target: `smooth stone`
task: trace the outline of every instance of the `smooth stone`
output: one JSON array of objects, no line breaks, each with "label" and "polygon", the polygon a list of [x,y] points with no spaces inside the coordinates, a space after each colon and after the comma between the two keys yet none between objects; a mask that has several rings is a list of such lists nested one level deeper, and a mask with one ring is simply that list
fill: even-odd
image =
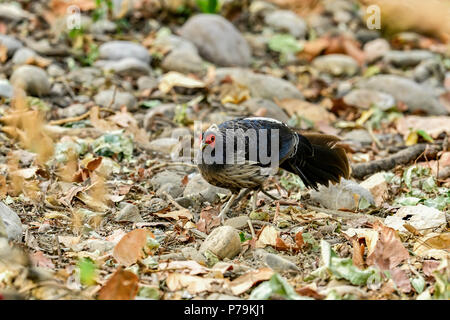
[{"label": "smooth stone", "polygon": [[144,203],[143,207],[149,212],[152,213],[160,211],[168,207],[169,205],[166,201],[160,198],[152,198]]},{"label": "smooth stone", "polygon": [[220,259],[228,258],[231,259],[239,253],[241,249],[241,243],[239,234],[237,230],[229,226],[222,226],[214,229],[203,242],[200,248],[200,252],[203,253],[209,250],[214,254]]},{"label": "smooth stone", "polygon": [[137,82],[138,88],[140,91],[157,88],[159,83],[157,79],[149,76],[142,76],[138,78]]},{"label": "smooth stone", "polygon": [[435,54],[429,51],[425,50],[415,50],[401,51],[394,50],[386,52],[383,59],[386,63],[389,63],[397,67],[413,67],[417,65],[422,61],[435,58]]},{"label": "smooth stone", "polygon": [[295,264],[288,260],[278,255],[267,252],[263,249],[256,249],[253,253],[255,259],[259,260],[276,272],[283,272],[290,271],[299,272],[300,270]]},{"label": "smooth stone", "polygon": [[223,225],[232,227],[238,230],[246,228],[248,225],[249,217],[246,215],[242,215],[244,216],[241,216],[230,218],[224,221]]},{"label": "smooth stone", "polygon": [[265,17],[265,23],[277,31],[286,31],[296,38],[304,38],[307,32],[307,26],[304,20],[293,12],[289,10],[277,10],[268,13]]},{"label": "smooth stone", "polygon": [[[137,110],[137,102],[134,96],[127,92],[121,92],[117,91],[114,95],[114,90],[104,90],[95,95],[94,99],[95,103],[104,107],[108,107],[111,106],[115,110],[120,110],[121,106],[125,105],[129,111],[133,111]],[[114,101],[112,105],[110,104]]]},{"label": "smooth stone", "polygon": [[324,35],[330,31],[333,27],[334,23],[331,17],[325,16],[321,14],[311,14],[306,17],[309,27],[315,31],[318,36],[320,36]]},{"label": "smooth stone", "polygon": [[390,45],[388,41],[384,39],[380,38],[381,39],[376,39],[368,42],[363,46],[363,50],[365,55],[366,60],[368,63],[372,63],[378,59],[384,56],[390,49]]},{"label": "smooth stone", "polygon": [[28,40],[26,43],[29,48],[35,51],[39,54],[46,56],[66,56],[70,54],[70,48],[63,44],[58,44],[50,43],[48,39],[43,39],[41,40],[36,42],[32,40]]},{"label": "smooth stone", "polygon": [[11,21],[18,21],[26,19],[30,19],[34,16],[21,8],[20,5],[16,5],[16,3],[3,3],[1,4],[0,5],[0,19],[3,19]]},{"label": "smooth stone", "polygon": [[419,82],[423,82],[432,77],[438,87],[441,83],[445,81],[445,68],[439,60],[433,59],[428,59],[430,60],[423,61],[416,66],[413,73],[415,81]]},{"label": "smooth stone", "polygon": [[149,74],[151,70],[150,66],[146,63],[138,59],[131,57],[127,58],[124,58],[117,61],[103,60],[99,60],[95,62],[94,66],[102,68],[105,71],[111,71],[121,76],[126,76],[137,77],[147,75]]},{"label": "smooth stone", "polygon": [[379,31],[377,30],[371,30],[363,28],[361,28],[356,32],[355,36],[358,41],[365,45],[366,44],[370,42],[378,39],[382,39]]},{"label": "smooth stone", "polygon": [[182,195],[183,191],[183,189],[179,184],[165,183],[156,191],[156,195],[159,196],[164,196],[165,194],[166,193],[170,195],[171,197],[176,198],[177,198]]},{"label": "smooth stone", "polygon": [[120,60],[124,58],[128,58],[132,57],[142,61],[143,62],[149,64],[151,59],[149,53],[146,48],[139,44],[133,42],[116,40],[117,41],[112,41],[102,44],[99,48],[99,58],[107,60]]},{"label": "smooth stone", "polygon": [[396,100],[406,103],[410,111],[422,110],[433,115],[443,115],[447,114],[447,110],[438,100],[435,94],[431,89],[421,85],[407,78],[395,75],[376,75],[366,79],[361,80],[356,83],[356,87],[381,91],[392,95]]},{"label": "smooth stone", "polygon": [[20,65],[27,64],[27,61],[31,59],[35,59],[38,56],[36,52],[28,48],[19,48],[15,53],[12,58],[12,61],[14,65]]},{"label": "smooth stone", "polygon": [[257,112],[261,112],[261,109],[263,109],[264,117],[272,118],[286,123],[289,119],[288,115],[276,104],[273,101],[260,98],[252,98],[240,104],[244,107],[252,114],[256,114]]},{"label": "smooth stone", "polygon": [[395,100],[393,96],[386,93],[368,89],[354,89],[344,96],[343,100],[346,104],[354,106],[360,108],[364,109],[368,109],[374,106],[378,107],[382,110],[386,110],[394,106],[395,106]]},{"label": "smooth stone", "polygon": [[2,202],[0,202],[0,234],[6,235],[9,240],[20,242],[22,239],[22,224],[20,219],[16,212],[15,212]]},{"label": "smooth stone", "polygon": [[46,71],[38,67],[29,65],[24,65],[17,68],[12,74],[10,79],[10,83],[14,86],[20,87],[25,90],[28,94],[32,95],[41,96],[46,95],[50,92],[51,86]]},{"label": "smooth stone", "polygon": [[238,66],[245,67],[249,65],[251,61],[251,54],[249,45],[234,25],[220,15],[206,14],[199,14],[192,17],[180,28],[179,33],[182,37],[191,41],[198,49],[202,57],[211,62],[220,66]]},{"label": "smooth stone", "polygon": [[83,104],[77,103],[65,108],[63,108],[57,109],[57,113],[59,117],[64,118],[70,118],[74,117],[79,116],[87,112],[87,107]]},{"label": "smooth stone", "polygon": [[229,75],[234,81],[247,87],[250,91],[251,96],[255,98],[262,98],[272,100],[277,99],[281,100],[290,98],[303,99],[302,93],[291,83],[285,80],[273,76],[255,73],[247,69],[233,68],[220,68],[216,70],[216,81],[220,81]]},{"label": "smooth stone", "polygon": [[199,251],[192,247],[185,247],[181,249],[181,252],[185,259],[188,260],[193,260],[197,262],[202,265],[206,265],[206,260],[205,258]]},{"label": "smooth stone", "polygon": [[362,187],[357,183],[350,180],[342,179],[339,185],[330,185],[327,187],[320,185],[318,191],[312,190],[310,193],[312,200],[316,201],[328,209],[336,210],[343,209],[353,210],[358,209],[360,203],[362,199],[373,205],[375,202],[371,193],[366,189]]},{"label": "smooth stone", "polygon": [[94,81],[102,76],[102,72],[99,69],[91,67],[83,67],[85,68],[76,69],[71,71],[68,75],[68,80],[73,81],[79,84],[81,84],[85,86],[91,86]]},{"label": "smooth stone", "polygon": [[342,54],[330,54],[317,57],[312,61],[312,65],[316,68],[321,72],[330,74],[334,76],[350,76],[354,75],[358,72],[359,68],[358,64],[355,59],[349,56]]},{"label": "smooth stone", "polygon": [[56,64],[51,64],[47,69],[48,74],[52,77],[60,77],[65,75],[66,73],[66,72],[63,68]]},{"label": "smooth stone", "polygon": [[160,138],[158,139],[152,140],[149,144],[148,148],[153,151],[162,153],[167,154],[171,154],[179,143],[179,140],[174,138]]},{"label": "smooth stone", "polygon": [[7,54],[9,57],[13,55],[17,50],[23,47],[23,45],[20,41],[15,38],[11,36],[5,35],[0,34],[0,45],[2,45],[6,47],[7,49]]},{"label": "smooth stone", "polygon": [[174,185],[181,186],[181,182],[184,176],[181,174],[171,171],[162,171],[153,176],[150,181],[151,184],[155,190],[160,188],[163,184],[170,183]]},{"label": "smooth stone", "polygon": [[0,97],[7,98],[12,98],[14,89],[13,88],[7,79],[0,79]]},{"label": "smooth stone", "polygon": [[184,190],[183,195],[184,197],[195,198],[202,202],[206,202],[213,203],[218,199],[218,194],[228,194],[229,190],[222,188],[217,187],[210,184],[199,174],[196,174],[190,178]]},{"label": "smooth stone", "polygon": [[120,211],[115,219],[115,221],[136,222],[142,222],[144,221],[140,214],[138,207],[130,203],[126,203],[122,209]]},{"label": "smooth stone", "polygon": [[345,133],[342,137],[343,140],[347,140],[360,143],[363,144],[370,144],[374,141],[373,140],[367,130],[363,129],[356,129],[349,132]]}]

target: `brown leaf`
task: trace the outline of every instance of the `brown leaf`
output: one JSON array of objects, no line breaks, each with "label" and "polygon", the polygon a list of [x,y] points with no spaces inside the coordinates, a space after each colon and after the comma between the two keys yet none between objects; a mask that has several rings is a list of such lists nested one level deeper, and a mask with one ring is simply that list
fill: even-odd
[{"label": "brown leaf", "polygon": [[183,210],[179,210],[166,213],[160,212],[153,213],[156,215],[163,218],[168,218],[176,220],[182,219],[186,219],[191,220],[193,217],[189,210],[187,209],[181,209]]},{"label": "brown leaf", "polygon": [[208,234],[209,234],[211,230],[215,227],[220,225],[221,221],[220,217],[218,217],[218,213],[219,213],[217,209],[210,206],[208,206],[202,210],[200,214],[200,218],[196,225],[197,225],[197,229]]},{"label": "brown leaf", "polygon": [[298,232],[295,236],[295,240],[296,244],[299,249],[303,247],[304,246],[304,242],[302,234],[302,232]]},{"label": "brown leaf", "polygon": [[55,266],[51,260],[45,256],[43,252],[41,251],[37,251],[31,255],[31,259],[33,263],[33,265],[37,267],[41,267],[46,268],[53,269],[56,267]]},{"label": "brown leaf", "polygon": [[320,294],[315,290],[314,289],[307,286],[304,287],[295,289],[298,294],[302,296],[304,296],[311,297],[315,299],[320,300],[324,299],[325,297],[324,295]]},{"label": "brown leaf", "polygon": [[434,271],[438,268],[441,262],[436,260],[424,260],[423,263],[422,268],[425,275],[430,276],[431,276]]},{"label": "brown leaf", "polygon": [[278,236],[276,239],[275,249],[282,251],[289,251],[290,249],[290,247]]},{"label": "brown leaf", "polygon": [[166,285],[170,291],[176,291],[180,290],[185,289],[191,294],[197,294],[201,292],[209,291],[213,291],[215,283],[219,287],[225,287],[229,284],[227,279],[202,278],[202,277],[189,275],[178,273],[171,273],[166,279]]},{"label": "brown leaf", "polygon": [[137,262],[144,254],[144,249],[147,243],[147,237],[150,236],[154,238],[154,236],[149,230],[145,229],[136,229],[124,235],[114,248],[113,252],[113,256],[119,263],[124,265],[129,266]]},{"label": "brown leaf", "polygon": [[363,269],[365,264],[364,259],[364,251],[365,247],[363,243],[360,243],[357,237],[353,236],[351,239],[353,250],[353,257],[352,255],[353,264],[359,268]]},{"label": "brown leaf", "polygon": [[230,284],[231,290],[235,295],[239,295],[245,292],[259,282],[267,280],[271,278],[274,273],[273,269],[267,268],[263,268],[258,270],[252,270],[237,278],[233,280]]},{"label": "brown leaf", "polygon": [[368,265],[374,265],[378,266],[382,270],[392,270],[403,261],[409,259],[409,254],[398,237],[395,230],[386,226],[380,222],[375,222],[373,226],[374,230],[378,231],[379,236],[377,241],[372,252],[368,256],[366,261]]},{"label": "brown leaf", "polygon": [[114,274],[108,280],[106,284],[100,289],[98,297],[99,300],[133,300],[138,292],[138,279],[137,275],[130,271],[124,270],[121,265]]},{"label": "brown leaf", "polygon": [[398,289],[400,289],[402,292],[407,293],[411,291],[411,283],[406,271],[399,268],[394,268],[396,269],[391,270],[391,276]]}]

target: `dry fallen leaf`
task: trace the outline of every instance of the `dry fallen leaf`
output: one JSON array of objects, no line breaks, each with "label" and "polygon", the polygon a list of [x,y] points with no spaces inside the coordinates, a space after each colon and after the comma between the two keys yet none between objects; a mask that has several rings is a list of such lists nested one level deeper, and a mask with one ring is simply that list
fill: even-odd
[{"label": "dry fallen leaf", "polygon": [[172,88],[177,86],[187,88],[205,88],[205,83],[203,82],[174,71],[172,71],[163,75],[160,82],[158,87],[160,91],[164,93],[168,93]]},{"label": "dry fallen leaf", "polygon": [[168,218],[176,220],[182,219],[182,218],[191,220],[193,217],[191,213],[188,209],[181,209],[183,210],[179,210],[165,213],[159,212],[153,213],[159,217],[166,218]]},{"label": "dry fallen leaf", "polygon": [[144,249],[147,243],[147,237],[149,236],[154,238],[154,236],[149,230],[145,229],[136,229],[124,235],[114,248],[113,252],[113,256],[119,263],[124,265],[129,266],[137,262],[144,254]]},{"label": "dry fallen leaf", "polygon": [[270,226],[272,225],[268,225],[263,227],[263,228],[260,232],[259,236],[255,244],[257,249],[258,248],[263,248],[267,246],[268,245],[274,246],[274,248],[277,244],[278,233],[274,226]]},{"label": "dry fallen leaf", "polygon": [[252,270],[237,278],[233,280],[230,284],[231,290],[234,295],[239,295],[245,292],[259,282],[264,281],[270,279],[274,272],[271,268],[263,268],[256,270]]},{"label": "dry fallen leaf", "polygon": [[166,279],[166,284],[170,291],[176,291],[180,290],[185,289],[191,294],[197,294],[201,292],[209,291],[213,291],[215,284],[219,289],[220,287],[224,288],[228,287],[229,280],[224,279],[204,278],[202,277],[189,275],[178,273],[170,273]]},{"label": "dry fallen leaf", "polygon": [[191,275],[204,274],[208,272],[208,269],[197,262],[192,260],[188,261],[179,261],[163,262],[159,264],[159,268],[161,271],[168,270],[180,269],[179,273],[183,271],[181,270],[187,270],[187,272]]},{"label": "dry fallen leaf", "polygon": [[138,284],[139,280],[136,274],[130,271],[124,270],[121,265],[114,274],[109,278],[107,282],[100,290],[97,298],[100,300],[133,300],[138,292]]},{"label": "dry fallen leaf", "polygon": [[200,214],[200,218],[198,221],[196,225],[198,230],[199,230],[207,234],[209,234],[211,230],[215,227],[220,225],[221,220],[218,216],[218,211],[215,207],[208,206],[202,210]]}]

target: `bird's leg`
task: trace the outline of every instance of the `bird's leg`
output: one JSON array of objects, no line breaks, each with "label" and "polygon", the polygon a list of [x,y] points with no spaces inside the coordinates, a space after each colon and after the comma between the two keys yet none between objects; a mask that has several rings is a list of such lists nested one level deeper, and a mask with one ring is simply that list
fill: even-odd
[{"label": "bird's leg", "polygon": [[253,191],[252,200],[252,211],[255,211],[257,207],[257,196],[258,192],[262,189],[258,189]]},{"label": "bird's leg", "polygon": [[224,207],[221,211],[219,215],[220,218],[223,219],[225,218],[227,213],[232,205],[235,199],[238,195],[233,193],[228,201]]},{"label": "bird's leg", "polygon": [[281,198],[274,196],[270,194],[262,188],[260,190],[267,196],[273,200],[281,200]]},{"label": "bird's leg", "polygon": [[234,204],[238,204],[239,202],[251,192],[251,189],[247,188],[248,189],[242,190],[241,191],[236,199],[235,198]]}]

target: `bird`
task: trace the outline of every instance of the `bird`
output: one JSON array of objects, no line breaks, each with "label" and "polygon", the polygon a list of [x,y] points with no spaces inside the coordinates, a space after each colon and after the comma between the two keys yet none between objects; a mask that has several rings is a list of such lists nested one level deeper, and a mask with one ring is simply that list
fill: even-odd
[{"label": "bird", "polygon": [[339,183],[341,177],[348,179],[350,174],[349,162],[345,151],[338,137],[331,135],[315,133],[302,133],[282,122],[275,119],[262,117],[243,117],[226,121],[219,125],[213,124],[204,132],[200,136],[200,148],[197,154],[197,166],[201,175],[209,184],[231,190],[231,196],[218,215],[223,220],[236,198],[241,199],[243,195],[253,191],[253,209],[256,209],[256,194],[261,191],[270,196],[263,188],[264,182],[280,168],[298,175],[306,187],[318,190],[318,186]]}]

